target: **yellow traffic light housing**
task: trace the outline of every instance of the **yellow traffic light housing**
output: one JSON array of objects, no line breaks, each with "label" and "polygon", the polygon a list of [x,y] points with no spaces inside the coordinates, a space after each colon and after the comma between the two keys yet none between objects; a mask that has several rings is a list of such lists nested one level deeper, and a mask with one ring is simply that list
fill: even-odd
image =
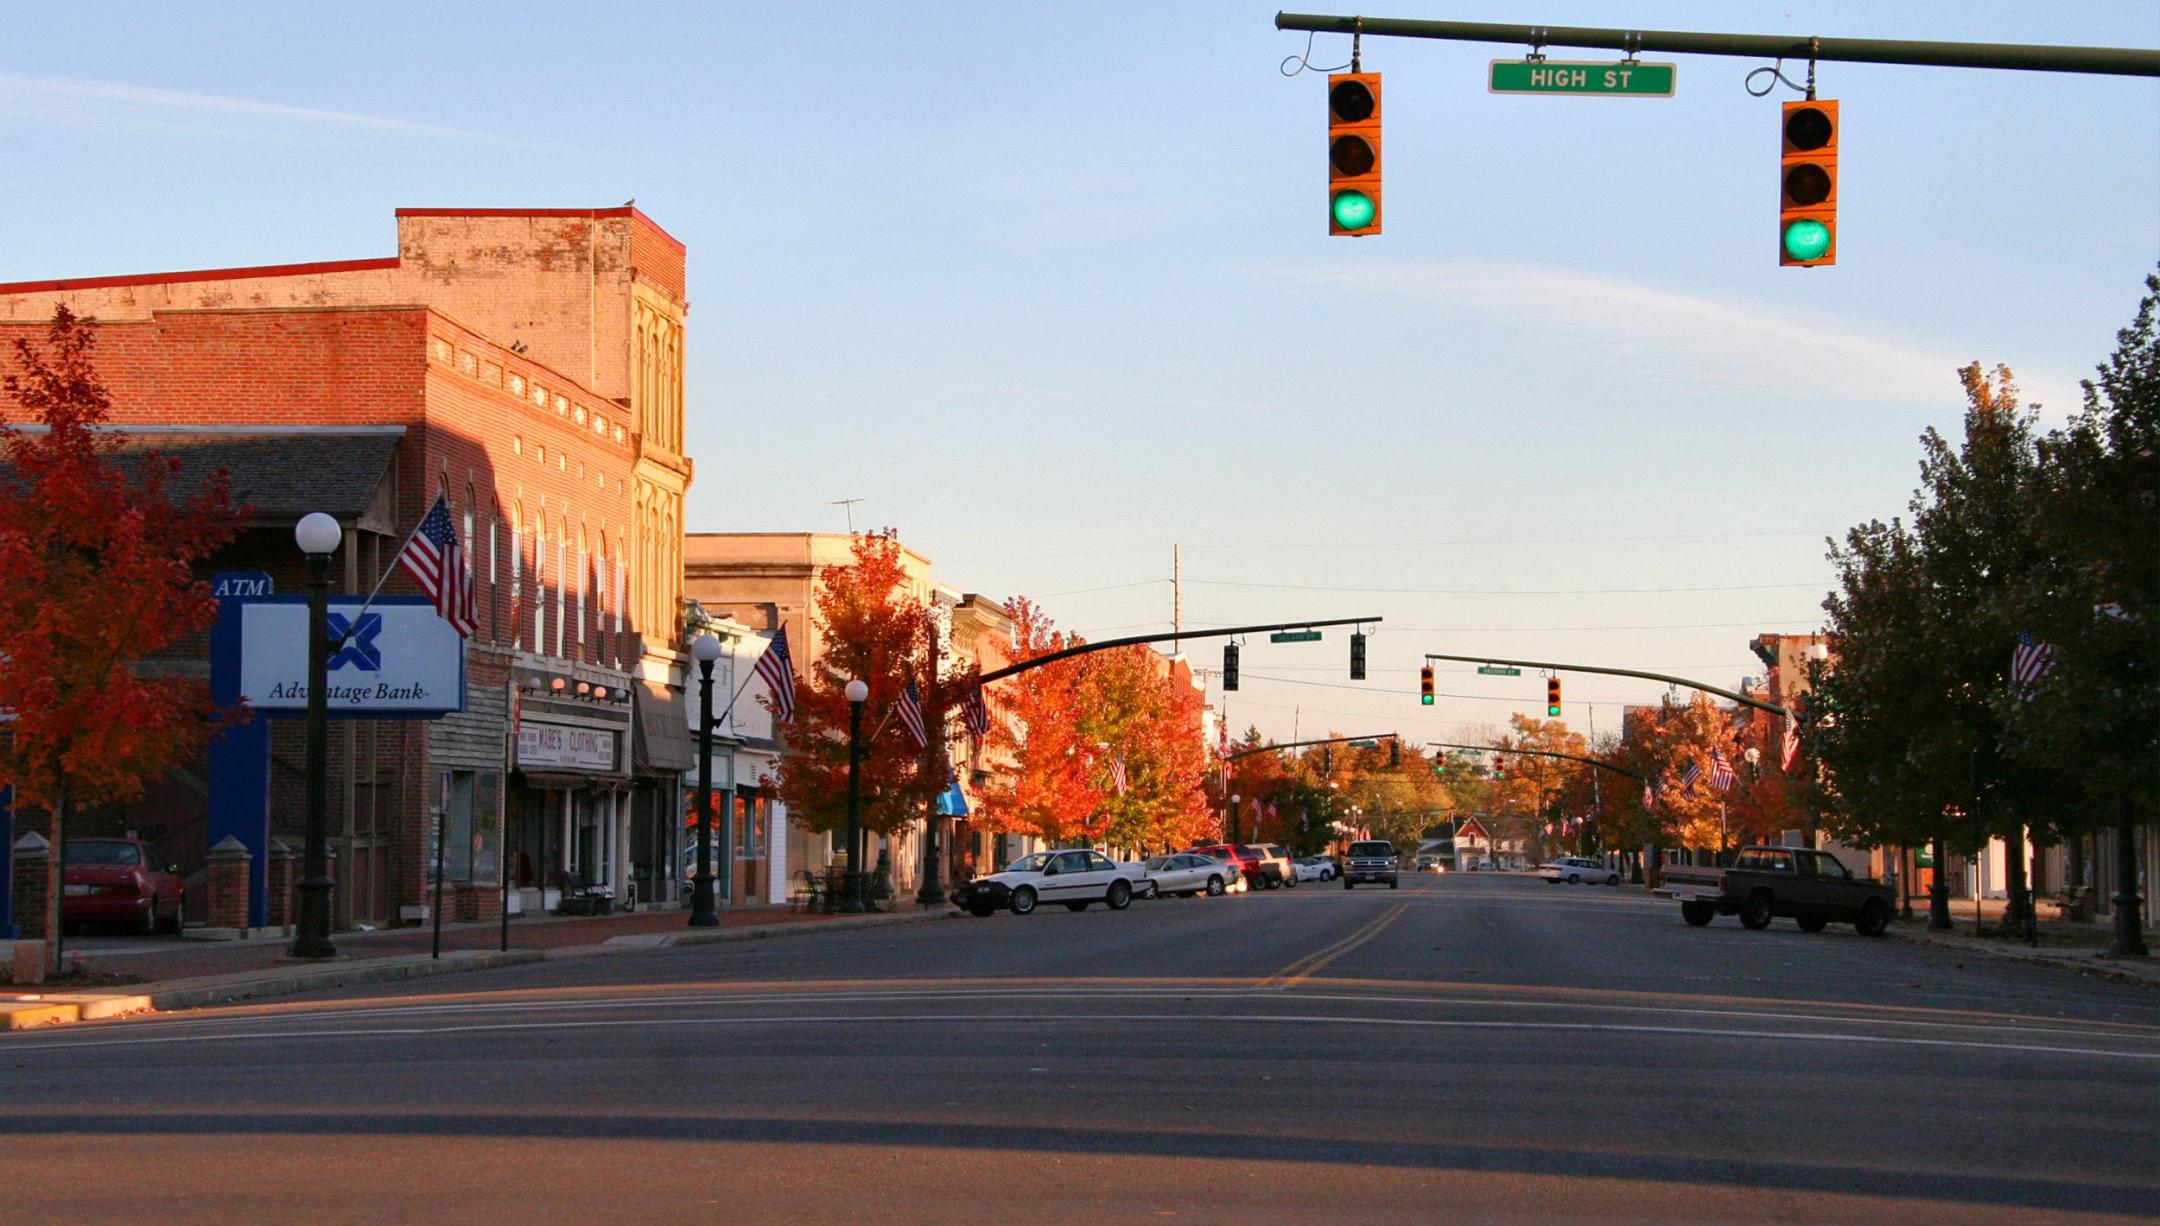
[{"label": "yellow traffic light housing", "polygon": [[1364,236],[1381,234],[1381,74],[1355,72],[1330,75],[1328,101],[1329,234],[1333,235]]},{"label": "yellow traffic light housing", "polygon": [[1420,680],[1422,705],[1431,706],[1435,703],[1434,670],[1432,665],[1428,664],[1421,667]]},{"label": "yellow traffic light housing", "polygon": [[1815,266],[1836,264],[1839,119],[1837,101],[1811,99],[1783,105],[1780,237],[1780,266]]}]

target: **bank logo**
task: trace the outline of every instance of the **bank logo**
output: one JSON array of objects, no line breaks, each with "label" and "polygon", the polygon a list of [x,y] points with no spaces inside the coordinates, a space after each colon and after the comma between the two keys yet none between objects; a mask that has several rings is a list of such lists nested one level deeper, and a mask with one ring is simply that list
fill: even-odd
[{"label": "bank logo", "polygon": [[376,641],[384,626],[380,613],[364,613],[355,624],[342,614],[329,611],[326,615],[327,632],[334,649],[327,665],[327,671],[334,672],[350,663],[356,671],[377,672],[382,671],[382,657]]}]

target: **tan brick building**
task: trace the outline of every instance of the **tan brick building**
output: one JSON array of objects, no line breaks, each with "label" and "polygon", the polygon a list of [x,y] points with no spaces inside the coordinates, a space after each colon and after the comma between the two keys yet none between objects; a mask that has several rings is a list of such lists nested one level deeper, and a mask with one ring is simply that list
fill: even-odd
[{"label": "tan brick building", "polygon": [[[38,338],[59,304],[98,323],[97,368],[113,394],[116,426],[172,454],[218,453],[256,514],[220,568],[270,571],[285,592],[300,590],[291,524],[311,509],[334,514],[348,533],[336,561],[342,591],[368,591],[437,493],[446,493],[472,563],[481,627],[467,645],[468,709],[437,721],[345,721],[333,727],[332,829],[340,921],[397,922],[426,904],[432,807],[450,813],[449,875],[469,911],[493,907],[501,856],[526,908],[547,905],[564,875],[627,895],[631,822],[675,823],[678,779],[689,758],[681,714],[680,622],[683,501],[693,470],[684,452],[685,248],[633,207],[606,209],[399,209],[396,256],[304,264],[0,284],[0,343]],[[199,864],[204,814],[218,799],[176,784],[105,820],[160,831],[174,857]],[[301,757],[297,727],[280,723],[271,740],[271,830],[297,846]],[[542,728],[576,729],[583,751],[572,759],[554,751]],[[519,686],[525,736],[509,747],[511,685]],[[336,464],[336,480],[308,478],[308,465]],[[394,572],[384,591],[413,590]]]}]

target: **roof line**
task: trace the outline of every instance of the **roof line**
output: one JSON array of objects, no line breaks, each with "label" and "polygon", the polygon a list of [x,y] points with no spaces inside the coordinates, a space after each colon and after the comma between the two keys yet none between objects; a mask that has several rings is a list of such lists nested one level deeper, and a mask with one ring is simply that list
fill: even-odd
[{"label": "roof line", "polygon": [[163,272],[6,283],[0,283],[0,295],[94,289],[138,285],[171,284],[204,281],[304,275],[324,273],[392,269],[400,266],[400,257],[393,256],[360,259]]},{"label": "roof line", "polygon": [[[245,436],[283,436],[306,435],[331,436],[404,436],[408,429],[402,425],[255,425],[156,423],[107,423],[90,427],[93,431],[120,434],[203,434]],[[0,420],[8,429],[25,434],[49,433],[50,427],[42,423],[10,423]]]},{"label": "roof line", "polygon": [[634,206],[625,205],[609,208],[592,209],[570,208],[485,208],[407,207],[394,210],[397,217],[435,217],[484,216],[521,218],[578,217],[593,219],[627,217],[641,222],[682,253],[687,254],[686,246]]}]

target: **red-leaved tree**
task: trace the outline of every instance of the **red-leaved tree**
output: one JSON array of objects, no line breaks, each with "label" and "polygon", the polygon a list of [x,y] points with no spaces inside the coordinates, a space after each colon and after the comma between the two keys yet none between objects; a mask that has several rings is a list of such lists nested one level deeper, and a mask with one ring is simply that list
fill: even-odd
[{"label": "red-leaved tree", "polygon": [[[996,832],[1032,835],[1057,844],[1082,839],[1103,798],[1093,771],[1097,748],[1080,735],[1082,660],[1072,660],[1020,672],[991,686],[989,701],[995,715],[985,744],[985,755],[1004,764],[984,790],[975,819],[984,829]],[[1035,660],[1072,645],[1037,604],[1017,597],[1006,604],[1014,623],[1014,663]]]},{"label": "red-leaved tree", "polygon": [[[219,718],[201,679],[142,673],[136,665],[215,621],[216,601],[194,568],[237,534],[246,512],[234,506],[222,472],[192,490],[175,488],[178,463],[157,454],[121,459],[122,437],[100,428],[110,416],[110,400],[93,367],[94,327],[60,307],[42,347],[21,339],[3,388],[14,409],[0,425],[0,616],[0,708],[14,713],[0,737],[0,779],[14,785],[18,806],[46,812],[55,855],[60,856],[70,807],[130,800],[162,769],[191,759]],[[58,930],[58,871],[47,898],[18,900],[18,906],[42,906],[48,935]]]}]

